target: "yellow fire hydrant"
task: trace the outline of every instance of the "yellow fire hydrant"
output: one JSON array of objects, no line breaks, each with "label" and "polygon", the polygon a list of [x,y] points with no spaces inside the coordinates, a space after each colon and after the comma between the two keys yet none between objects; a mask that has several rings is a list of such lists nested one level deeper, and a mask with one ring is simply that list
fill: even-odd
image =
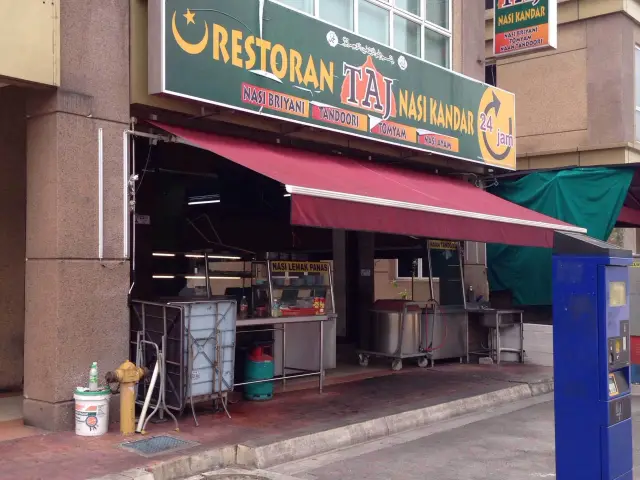
[{"label": "yellow fire hydrant", "polygon": [[149,373],[146,368],[138,367],[128,359],[115,370],[106,373],[105,378],[108,383],[119,383],[120,387],[120,430],[123,435],[131,435],[135,433],[135,384],[144,378]]}]

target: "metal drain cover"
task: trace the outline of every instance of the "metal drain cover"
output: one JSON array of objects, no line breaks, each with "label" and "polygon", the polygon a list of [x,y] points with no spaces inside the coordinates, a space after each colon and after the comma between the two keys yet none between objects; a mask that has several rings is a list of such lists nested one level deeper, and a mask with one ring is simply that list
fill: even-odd
[{"label": "metal drain cover", "polygon": [[119,445],[125,449],[146,457],[149,457],[164,454],[178,450],[189,448],[198,445],[198,443],[187,441],[167,435],[161,435],[129,442],[125,442]]},{"label": "metal drain cover", "polygon": [[289,476],[261,470],[226,469],[209,472],[202,474],[205,480],[298,480],[300,479]]}]

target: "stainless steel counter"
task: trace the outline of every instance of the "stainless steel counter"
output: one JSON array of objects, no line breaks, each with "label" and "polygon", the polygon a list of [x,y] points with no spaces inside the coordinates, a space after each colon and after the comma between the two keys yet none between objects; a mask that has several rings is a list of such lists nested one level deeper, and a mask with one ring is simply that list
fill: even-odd
[{"label": "stainless steel counter", "polygon": [[324,322],[332,320],[336,318],[336,315],[327,315],[302,316],[296,317],[270,317],[260,318],[238,319],[237,322],[237,327],[284,324],[290,324],[311,323]]},{"label": "stainless steel counter", "polygon": [[467,311],[463,305],[456,306],[439,306],[435,315],[430,310],[427,314],[426,324],[426,340],[423,346],[428,353],[428,357],[432,362],[439,359],[447,359],[458,358],[462,361],[463,359],[468,361],[468,324]]},{"label": "stainless steel counter", "polygon": [[[502,352],[517,353],[520,363],[524,363],[524,343],[523,320],[523,311],[512,309],[474,308],[468,309],[470,341],[469,355],[490,356],[498,365],[501,361]],[[503,345],[503,330],[508,328],[514,328],[518,329],[518,340],[516,345],[512,347]],[[482,344],[482,332],[488,341],[487,345]]]},{"label": "stainless steel counter", "polygon": [[[335,314],[291,317],[274,317],[241,319],[237,320],[237,334],[261,331],[269,331],[274,332],[274,363],[276,378],[267,380],[240,383],[235,386],[272,381],[282,381],[285,386],[287,379],[314,376],[319,376],[319,390],[322,394],[325,371],[325,358],[328,353],[332,354],[335,362]],[[326,325],[329,321],[333,328],[333,335],[329,335],[328,342],[325,333]],[[292,343],[287,342],[291,337],[295,338]],[[259,327],[256,329],[244,329],[247,327]],[[287,370],[298,373],[287,374]],[[313,324],[317,324],[317,330],[315,329]]]},{"label": "stainless steel counter", "polygon": [[[407,358],[423,358],[427,360],[433,365],[435,360],[450,359],[458,359],[462,362],[469,360],[468,353],[468,311],[464,305],[455,305],[437,306],[435,313],[431,302],[409,302],[421,309],[419,324],[414,327],[419,333],[413,331],[415,322],[410,322],[408,329],[406,323],[404,335],[409,334],[409,339],[419,336],[413,347],[413,351],[405,352],[404,341],[402,351],[392,354],[398,341],[398,332],[389,333],[388,348],[375,350],[365,349],[359,351],[363,356],[373,355],[386,356],[398,359]],[[361,364],[368,364],[367,358],[360,358]],[[426,362],[418,361],[419,366],[426,366]]]},{"label": "stainless steel counter", "polygon": [[[506,309],[483,308],[479,305],[466,305],[438,306],[439,313],[434,320],[432,311],[428,313],[426,343],[424,347],[429,353],[429,358],[433,360],[455,358],[470,360],[470,355],[490,356],[499,364],[502,352],[518,353],[519,362],[524,362],[523,327],[522,310]],[[502,336],[505,328],[519,328],[518,340],[516,345],[505,345]]]}]

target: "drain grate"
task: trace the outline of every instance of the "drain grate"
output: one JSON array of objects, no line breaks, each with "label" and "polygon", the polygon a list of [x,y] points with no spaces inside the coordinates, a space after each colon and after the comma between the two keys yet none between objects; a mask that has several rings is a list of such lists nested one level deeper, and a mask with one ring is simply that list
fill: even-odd
[{"label": "drain grate", "polygon": [[166,435],[157,436],[120,444],[121,447],[125,449],[146,457],[154,456],[192,447],[198,445],[196,442],[191,442],[170,436]]}]

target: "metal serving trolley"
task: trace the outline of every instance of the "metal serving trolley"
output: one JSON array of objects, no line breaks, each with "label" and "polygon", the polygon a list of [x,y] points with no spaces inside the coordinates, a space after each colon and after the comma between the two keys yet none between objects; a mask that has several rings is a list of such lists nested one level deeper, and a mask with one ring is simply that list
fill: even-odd
[{"label": "metal serving trolley", "polygon": [[425,329],[425,311],[422,306],[425,302],[421,303],[401,300],[378,300],[374,304],[371,314],[370,349],[357,350],[360,366],[368,366],[370,357],[377,357],[388,358],[392,360],[391,366],[392,370],[397,371],[402,369],[402,363],[403,359],[417,358],[419,366],[423,368],[429,365],[429,357],[423,346],[425,337],[423,333]]},{"label": "metal serving trolley", "polygon": [[[371,357],[383,357],[392,359],[391,368],[396,371],[401,370],[403,359],[418,358],[418,365],[423,368],[439,359],[459,358],[460,362],[468,361],[468,327],[467,304],[464,279],[464,256],[462,244],[458,242],[435,240],[428,240],[425,245],[425,258],[428,267],[430,300],[420,302],[394,299],[376,301],[371,311],[371,317],[366,326],[370,335],[368,343],[363,349],[357,351],[360,365],[367,366]],[[446,270],[450,275],[445,279],[453,286],[447,289],[448,301],[444,306],[435,300],[433,261],[434,252],[444,252],[447,259]],[[413,262],[411,296],[413,297],[413,287],[415,271],[417,264]],[[443,294],[442,283],[439,295]],[[452,303],[459,301],[460,305]],[[456,272],[457,276],[450,273]]]}]

